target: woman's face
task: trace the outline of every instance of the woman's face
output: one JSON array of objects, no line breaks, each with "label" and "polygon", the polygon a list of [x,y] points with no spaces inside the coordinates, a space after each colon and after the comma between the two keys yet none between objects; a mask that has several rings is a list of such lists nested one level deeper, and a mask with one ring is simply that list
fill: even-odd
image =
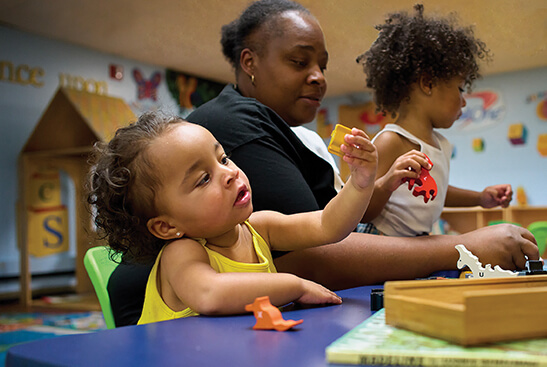
[{"label": "woman's face", "polygon": [[[328,53],[326,49],[323,33],[317,21],[312,16],[291,11],[280,15],[277,24],[277,29],[273,31],[268,43],[261,54],[256,56],[253,73],[255,77],[253,97],[274,110],[278,114],[291,126],[298,126],[312,121],[315,117],[326,91],[326,80],[324,74],[328,61]],[[261,37],[260,30],[255,36]]]}]

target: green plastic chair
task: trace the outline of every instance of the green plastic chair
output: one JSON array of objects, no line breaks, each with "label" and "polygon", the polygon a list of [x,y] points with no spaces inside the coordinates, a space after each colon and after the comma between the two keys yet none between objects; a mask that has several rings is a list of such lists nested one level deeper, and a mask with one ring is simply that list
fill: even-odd
[{"label": "green plastic chair", "polygon": [[105,321],[107,328],[111,329],[115,328],[115,324],[107,289],[108,281],[112,273],[119,264],[110,259],[110,251],[108,247],[102,246],[98,246],[89,249],[84,256],[84,265],[97,295]]},{"label": "green plastic chair", "polygon": [[547,247],[547,221],[537,221],[530,224],[527,228],[534,236],[537,242],[540,256],[544,255]]}]

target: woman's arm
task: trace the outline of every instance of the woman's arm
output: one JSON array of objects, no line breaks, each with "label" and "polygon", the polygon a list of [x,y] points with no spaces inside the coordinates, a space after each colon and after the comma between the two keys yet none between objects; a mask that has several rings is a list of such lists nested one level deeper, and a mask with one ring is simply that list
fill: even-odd
[{"label": "woman's arm", "polygon": [[536,260],[540,257],[533,235],[523,227],[507,224],[486,227],[460,235],[421,236],[411,238],[382,236],[358,233],[352,233],[345,239],[335,244],[295,251],[275,259],[275,264],[278,271],[291,273],[304,278],[312,280],[333,290],[337,290],[366,285],[379,284],[389,280],[401,280],[427,277],[433,272],[443,270],[457,270],[456,265],[459,255],[455,248],[456,244],[463,244],[485,264],[497,265],[506,270],[524,269],[527,259]]}]

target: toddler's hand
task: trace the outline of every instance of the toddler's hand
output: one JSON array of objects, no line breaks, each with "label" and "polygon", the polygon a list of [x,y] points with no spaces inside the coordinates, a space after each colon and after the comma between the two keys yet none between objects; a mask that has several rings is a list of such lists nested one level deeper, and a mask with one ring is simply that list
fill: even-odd
[{"label": "toddler's hand", "polygon": [[511,201],[513,192],[510,184],[503,184],[501,185],[497,185],[486,187],[482,192],[480,198],[480,205],[484,208],[492,208],[498,206],[498,205],[504,208],[508,207],[508,206]]},{"label": "toddler's hand", "polygon": [[352,134],[346,134],[344,138],[345,144],[342,144],[340,148],[344,155],[342,159],[350,165],[352,179],[354,184],[361,188],[364,188],[374,184],[378,162],[376,146],[374,146],[365,132],[356,128],[352,128]]},{"label": "toddler's hand", "polygon": [[427,170],[432,168],[427,159],[425,154],[416,150],[411,150],[397,158],[388,171],[381,179],[381,185],[386,191],[393,192],[406,180],[404,179],[419,178],[423,166]]},{"label": "toddler's hand", "polygon": [[303,304],[342,304],[342,299],[337,295],[333,292],[323,286],[308,280],[302,279],[303,283],[303,290],[304,292],[302,296],[295,301]]}]

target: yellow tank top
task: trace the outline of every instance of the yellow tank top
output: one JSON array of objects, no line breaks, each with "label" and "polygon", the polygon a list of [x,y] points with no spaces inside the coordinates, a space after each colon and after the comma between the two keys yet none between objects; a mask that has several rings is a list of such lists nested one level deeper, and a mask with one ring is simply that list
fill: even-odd
[{"label": "yellow tank top", "polygon": [[[270,248],[263,238],[259,235],[246,220],[245,223],[251,232],[255,251],[260,263],[243,263],[232,260],[206,247],[206,243],[205,239],[196,239],[204,248],[208,254],[211,267],[220,273],[229,272],[242,272],[273,273],[277,272],[272,259]],[[199,314],[189,308],[177,312],[170,309],[164,302],[158,289],[157,284],[159,283],[158,274],[158,270],[159,262],[165,247],[163,247],[156,259],[155,263],[149,276],[146,288],[145,299],[142,314],[137,324],[143,324],[197,315]]]}]

